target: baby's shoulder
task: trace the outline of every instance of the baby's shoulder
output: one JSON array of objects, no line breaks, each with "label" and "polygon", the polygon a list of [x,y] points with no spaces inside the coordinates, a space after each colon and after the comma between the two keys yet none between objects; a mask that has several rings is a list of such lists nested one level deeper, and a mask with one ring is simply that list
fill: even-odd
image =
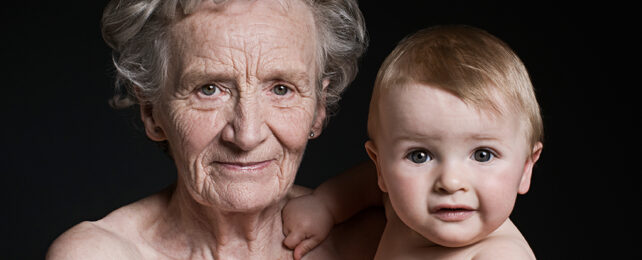
[{"label": "baby's shoulder", "polygon": [[476,260],[493,259],[536,259],[532,250],[524,238],[520,236],[492,236],[494,237],[489,237],[477,243],[472,251],[474,252],[472,259]]},{"label": "baby's shoulder", "polygon": [[96,222],[85,221],[71,228],[58,237],[51,245],[47,253],[46,259],[51,260],[66,259],[140,259],[140,255],[136,247],[121,236],[111,230],[107,229]]}]

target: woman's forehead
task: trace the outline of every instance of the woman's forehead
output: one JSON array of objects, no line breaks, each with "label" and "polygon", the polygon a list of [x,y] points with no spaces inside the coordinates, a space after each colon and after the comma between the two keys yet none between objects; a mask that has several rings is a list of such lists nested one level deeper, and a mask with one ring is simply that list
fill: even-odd
[{"label": "woman's forehead", "polygon": [[200,36],[206,37],[213,33],[232,35],[242,35],[250,40],[257,37],[249,37],[245,34],[247,31],[258,32],[269,28],[280,27],[279,30],[283,30],[283,37],[290,36],[288,32],[295,32],[308,36],[315,31],[313,15],[310,8],[304,3],[298,0],[291,0],[287,1],[279,0],[265,0],[261,1],[228,1],[221,5],[217,5],[209,1],[203,1],[194,12],[174,23],[171,30],[171,34],[175,36],[175,40],[180,40],[187,36],[196,39]]},{"label": "woman's forehead", "polygon": [[204,8],[178,22],[172,29],[171,36],[175,62],[182,74],[187,71],[198,70],[202,72],[215,71],[219,73],[252,73],[258,76],[267,76],[273,74],[281,74],[294,75],[309,74],[315,70],[315,55],[316,41],[314,25],[311,13],[306,5],[295,0],[288,8],[293,12],[281,12],[282,7],[278,7],[257,1],[232,3],[227,7],[220,10]]}]

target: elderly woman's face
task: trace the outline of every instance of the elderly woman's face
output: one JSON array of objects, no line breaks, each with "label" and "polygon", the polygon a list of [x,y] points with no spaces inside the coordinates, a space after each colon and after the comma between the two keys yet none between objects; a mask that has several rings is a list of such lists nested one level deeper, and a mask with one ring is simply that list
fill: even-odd
[{"label": "elderly woman's face", "polygon": [[168,139],[179,173],[179,185],[185,185],[198,202],[224,209],[248,211],[270,205],[284,196],[291,187],[311,131],[319,132],[325,113],[315,94],[316,79],[316,36],[312,12],[300,1],[294,0],[285,5],[276,1],[233,1],[224,9],[217,8],[207,0],[197,12],[177,22],[171,29],[172,53],[169,81],[152,110],[153,123],[156,127],[156,139]]}]

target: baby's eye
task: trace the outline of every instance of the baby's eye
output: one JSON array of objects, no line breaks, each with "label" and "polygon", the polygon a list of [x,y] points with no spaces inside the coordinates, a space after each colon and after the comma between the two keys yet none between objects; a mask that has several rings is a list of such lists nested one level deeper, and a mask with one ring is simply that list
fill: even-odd
[{"label": "baby's eye", "polygon": [[277,85],[273,87],[272,92],[276,94],[277,95],[282,96],[287,94],[290,90],[287,86],[283,85]]},{"label": "baby's eye", "polygon": [[200,91],[203,95],[210,96],[217,94],[221,91],[220,90],[216,85],[210,84],[206,84],[201,87]]},{"label": "baby's eye", "polygon": [[425,151],[421,150],[416,150],[411,152],[407,155],[407,159],[408,159],[414,163],[420,164],[425,162],[429,160],[431,160],[431,156]]},{"label": "baby's eye", "polygon": [[492,151],[491,151],[488,149],[478,149],[480,150],[476,150],[473,155],[473,159],[479,162],[487,162],[491,160],[495,156]]}]

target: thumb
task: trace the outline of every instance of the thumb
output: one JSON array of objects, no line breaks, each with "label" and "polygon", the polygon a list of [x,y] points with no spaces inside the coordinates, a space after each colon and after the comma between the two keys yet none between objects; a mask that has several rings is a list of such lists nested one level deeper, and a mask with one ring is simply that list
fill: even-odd
[{"label": "thumb", "polygon": [[305,240],[305,236],[303,233],[299,232],[291,231],[286,237],[283,242],[285,246],[291,249],[293,249],[299,245],[304,238]]},{"label": "thumb", "polygon": [[321,241],[314,237],[307,239],[298,244],[294,250],[294,259],[297,260],[301,259],[302,257],[310,251],[315,248],[319,245]]}]

